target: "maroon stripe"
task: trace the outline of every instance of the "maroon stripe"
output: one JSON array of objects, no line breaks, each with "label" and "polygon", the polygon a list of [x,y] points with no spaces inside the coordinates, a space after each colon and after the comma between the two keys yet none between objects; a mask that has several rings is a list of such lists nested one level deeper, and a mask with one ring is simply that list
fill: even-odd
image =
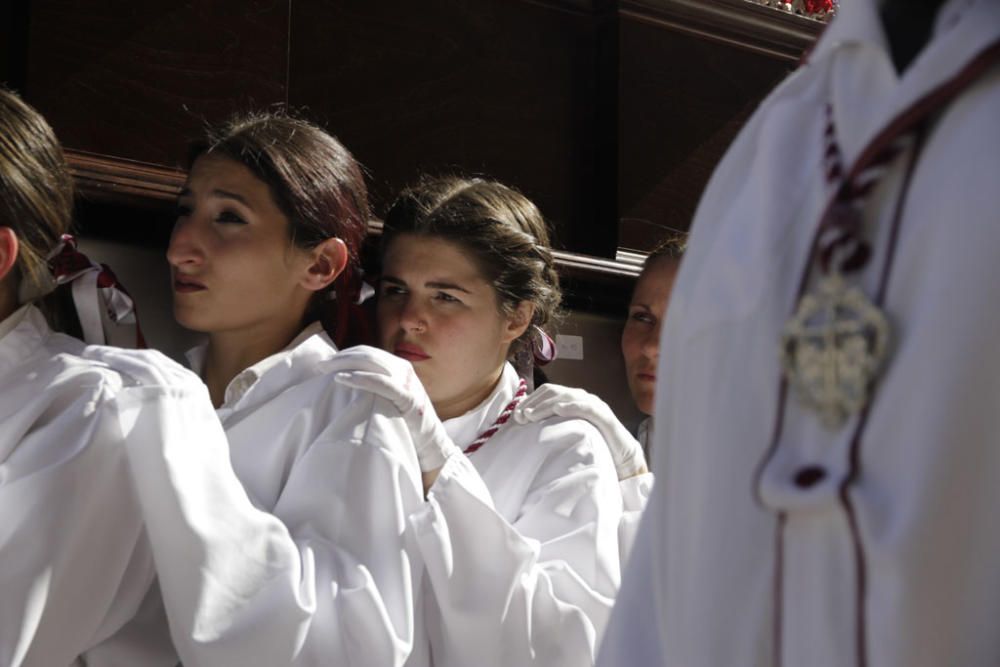
[{"label": "maroon stripe", "polygon": [[901,113],[882,130],[857,159],[848,179],[853,178],[870,163],[886,144],[913,129],[931,113],[942,107],[961,92],[974,80],[1000,58],[1000,40],[996,40],[983,50],[953,77],[925,95]]},{"label": "maroon stripe", "polygon": [[[866,600],[867,596],[867,569],[864,550],[857,515],[848,490],[857,480],[861,473],[861,463],[862,435],[867,424],[871,402],[861,413],[850,444],[849,455],[849,472],[839,488],[840,501],[848,518],[856,567],[856,646],[858,667],[866,667],[868,647]],[[906,199],[927,129],[921,127],[913,144],[904,178],[890,224],[888,249],[874,303],[883,308],[889,280],[894,262]]]},{"label": "maroon stripe", "polygon": [[467,447],[462,452],[468,454],[473,453],[482,447],[499,429],[504,424],[509,420],[520,401],[527,393],[526,381],[522,378],[519,382],[518,388],[513,398],[504,408],[490,427],[485,430]]}]

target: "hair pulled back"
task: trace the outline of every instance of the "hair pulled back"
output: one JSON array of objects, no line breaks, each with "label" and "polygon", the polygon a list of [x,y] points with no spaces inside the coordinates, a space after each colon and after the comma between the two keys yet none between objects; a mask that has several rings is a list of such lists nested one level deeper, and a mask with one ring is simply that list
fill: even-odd
[{"label": "hair pulled back", "polygon": [[530,346],[532,337],[538,335],[533,326],[543,329],[558,317],[561,294],[545,222],[538,208],[521,193],[498,182],[477,178],[439,177],[424,179],[401,193],[386,215],[383,231],[382,252],[401,234],[439,238],[456,244],[463,248],[495,290],[499,311],[511,315],[519,304],[525,301],[535,305],[531,324],[522,336],[512,343],[509,357]]},{"label": "hair pulled back", "polygon": [[289,239],[298,248],[309,249],[330,238],[339,238],[345,243],[348,254],[348,266],[330,288],[315,295],[306,317],[307,321],[320,319],[339,345],[346,345],[367,339],[367,316],[355,305],[361,284],[359,253],[370,214],[367,189],[362,169],[350,152],[333,136],[310,122],[280,111],[239,114],[220,126],[208,128],[203,139],[193,144],[189,156],[191,164],[202,155],[223,156],[242,164],[269,187],[277,205],[289,222]]}]

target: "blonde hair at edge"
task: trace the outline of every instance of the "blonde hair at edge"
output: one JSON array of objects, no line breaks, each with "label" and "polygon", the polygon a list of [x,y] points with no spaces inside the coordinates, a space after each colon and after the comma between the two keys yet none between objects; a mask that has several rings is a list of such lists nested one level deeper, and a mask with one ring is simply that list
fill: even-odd
[{"label": "blonde hair at edge", "polygon": [[34,284],[40,283],[46,274],[45,257],[70,227],[73,208],[73,184],[66,165],[62,149],[52,129],[41,115],[12,92],[0,87],[0,226],[12,228],[18,239],[17,282],[28,279]]}]

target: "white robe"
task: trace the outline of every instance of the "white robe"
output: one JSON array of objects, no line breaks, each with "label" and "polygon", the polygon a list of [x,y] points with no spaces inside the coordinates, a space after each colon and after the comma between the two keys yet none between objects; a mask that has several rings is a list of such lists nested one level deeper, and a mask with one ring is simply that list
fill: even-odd
[{"label": "white robe", "polygon": [[[122,351],[133,372],[124,372],[103,359],[107,348],[87,347],[76,339],[52,332],[39,311],[33,306],[24,306],[0,324],[0,664],[7,666],[62,667],[76,662],[78,654],[87,653],[87,665],[176,664],[161,617],[145,630],[138,646],[119,640],[130,620],[138,628],[148,615],[156,616],[155,594],[148,598],[141,618],[135,618],[154,578],[153,560],[142,527],[142,514],[130,480],[126,450],[139,436],[162,440],[165,435],[152,429],[158,410],[200,390],[200,381],[184,370],[165,384],[152,377],[154,366],[177,365],[154,352]],[[134,402],[136,394],[145,397],[141,405]]]},{"label": "white robe", "polygon": [[[622,498],[607,445],[593,426],[579,419],[556,418],[524,425],[509,421],[475,453],[450,457],[431,489],[426,506],[411,517],[414,542],[425,563],[427,581],[432,592],[424,606],[435,667],[517,667],[528,664],[549,667],[590,665],[594,661],[595,644],[602,632],[619,583],[620,570],[617,533],[622,511]],[[516,392],[518,377],[509,363],[492,395],[473,411],[443,423],[455,443],[464,448],[492,424]]]},{"label": "white robe", "polygon": [[[606,667],[776,665],[822,667],[983,667],[1000,664],[1000,408],[1000,68],[986,72],[936,119],[911,178],[885,302],[894,333],[888,365],[877,385],[853,476],[849,443],[857,418],[832,433],[791,394],[774,456],[767,457],[778,403],[780,330],[793,309],[800,276],[825,202],[832,193],[822,171],[824,107],[830,102],[846,164],[891,118],[945,79],[1000,35],[1000,1],[951,0],[938,15],[933,39],[899,80],[890,61],[874,0],[849,0],[824,34],[807,64],[774,90],[744,128],[715,172],[697,211],[690,244],[675,286],[663,335],[654,453],[658,476],[598,662]],[[870,297],[886,259],[890,211],[899,195],[905,160],[897,160],[866,208],[866,232],[875,252],[859,283]],[[810,465],[826,475],[812,486],[795,484],[796,475]]]},{"label": "white robe", "polygon": [[[653,472],[649,472],[629,477],[619,482],[623,500],[623,514],[619,532],[620,551],[622,566],[624,568],[633,547],[640,521],[648,501],[655,480]],[[649,435],[653,432],[651,417],[647,417],[640,422],[637,431],[637,440],[645,455],[647,461],[651,468],[650,445]]]},{"label": "white robe", "polygon": [[[404,381],[413,372],[409,363],[368,347],[339,353],[317,325],[306,329],[289,347],[239,374],[229,385],[214,428],[224,427],[228,448],[213,438],[162,448],[153,443],[130,450],[174,641],[186,666],[321,665],[389,667],[403,664],[414,648],[424,648],[414,614],[421,566],[404,551],[405,518],[423,504],[421,480],[412,440],[397,409],[384,399],[335,383],[327,371],[336,358],[347,355]],[[164,415],[165,429],[184,415]]]}]

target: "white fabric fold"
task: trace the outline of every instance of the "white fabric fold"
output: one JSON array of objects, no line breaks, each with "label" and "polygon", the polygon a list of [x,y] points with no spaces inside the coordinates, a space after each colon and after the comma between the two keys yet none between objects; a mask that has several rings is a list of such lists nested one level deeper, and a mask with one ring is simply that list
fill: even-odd
[{"label": "white fabric fold", "polygon": [[[424,607],[435,667],[544,665],[548,667],[592,665],[596,643],[602,632],[618,587],[620,567],[617,532],[622,512],[622,499],[611,457],[596,428],[583,420],[557,418],[530,424],[507,423],[474,454],[451,456],[430,491],[426,506],[411,516],[412,539],[426,566],[426,579],[432,595]],[[445,422],[445,428],[461,448],[468,444],[485,428],[490,426],[516,390],[518,377],[509,364],[493,394],[468,414]]]},{"label": "white fabric fold", "polygon": [[[333,383],[331,371],[377,365],[392,375],[413,373],[408,363],[372,349],[338,353],[323,333],[309,332],[287,349],[255,366],[247,381],[212,418],[196,422],[177,403],[161,405],[148,429],[170,434],[159,447],[152,437],[129,449],[129,455],[147,523],[173,639],[186,666],[297,665],[393,666],[405,663],[417,640],[414,611],[421,566],[402,548],[406,516],[422,505],[422,486],[410,436],[398,411],[388,401]],[[145,406],[149,396],[137,390],[130,395],[137,406]]]}]

